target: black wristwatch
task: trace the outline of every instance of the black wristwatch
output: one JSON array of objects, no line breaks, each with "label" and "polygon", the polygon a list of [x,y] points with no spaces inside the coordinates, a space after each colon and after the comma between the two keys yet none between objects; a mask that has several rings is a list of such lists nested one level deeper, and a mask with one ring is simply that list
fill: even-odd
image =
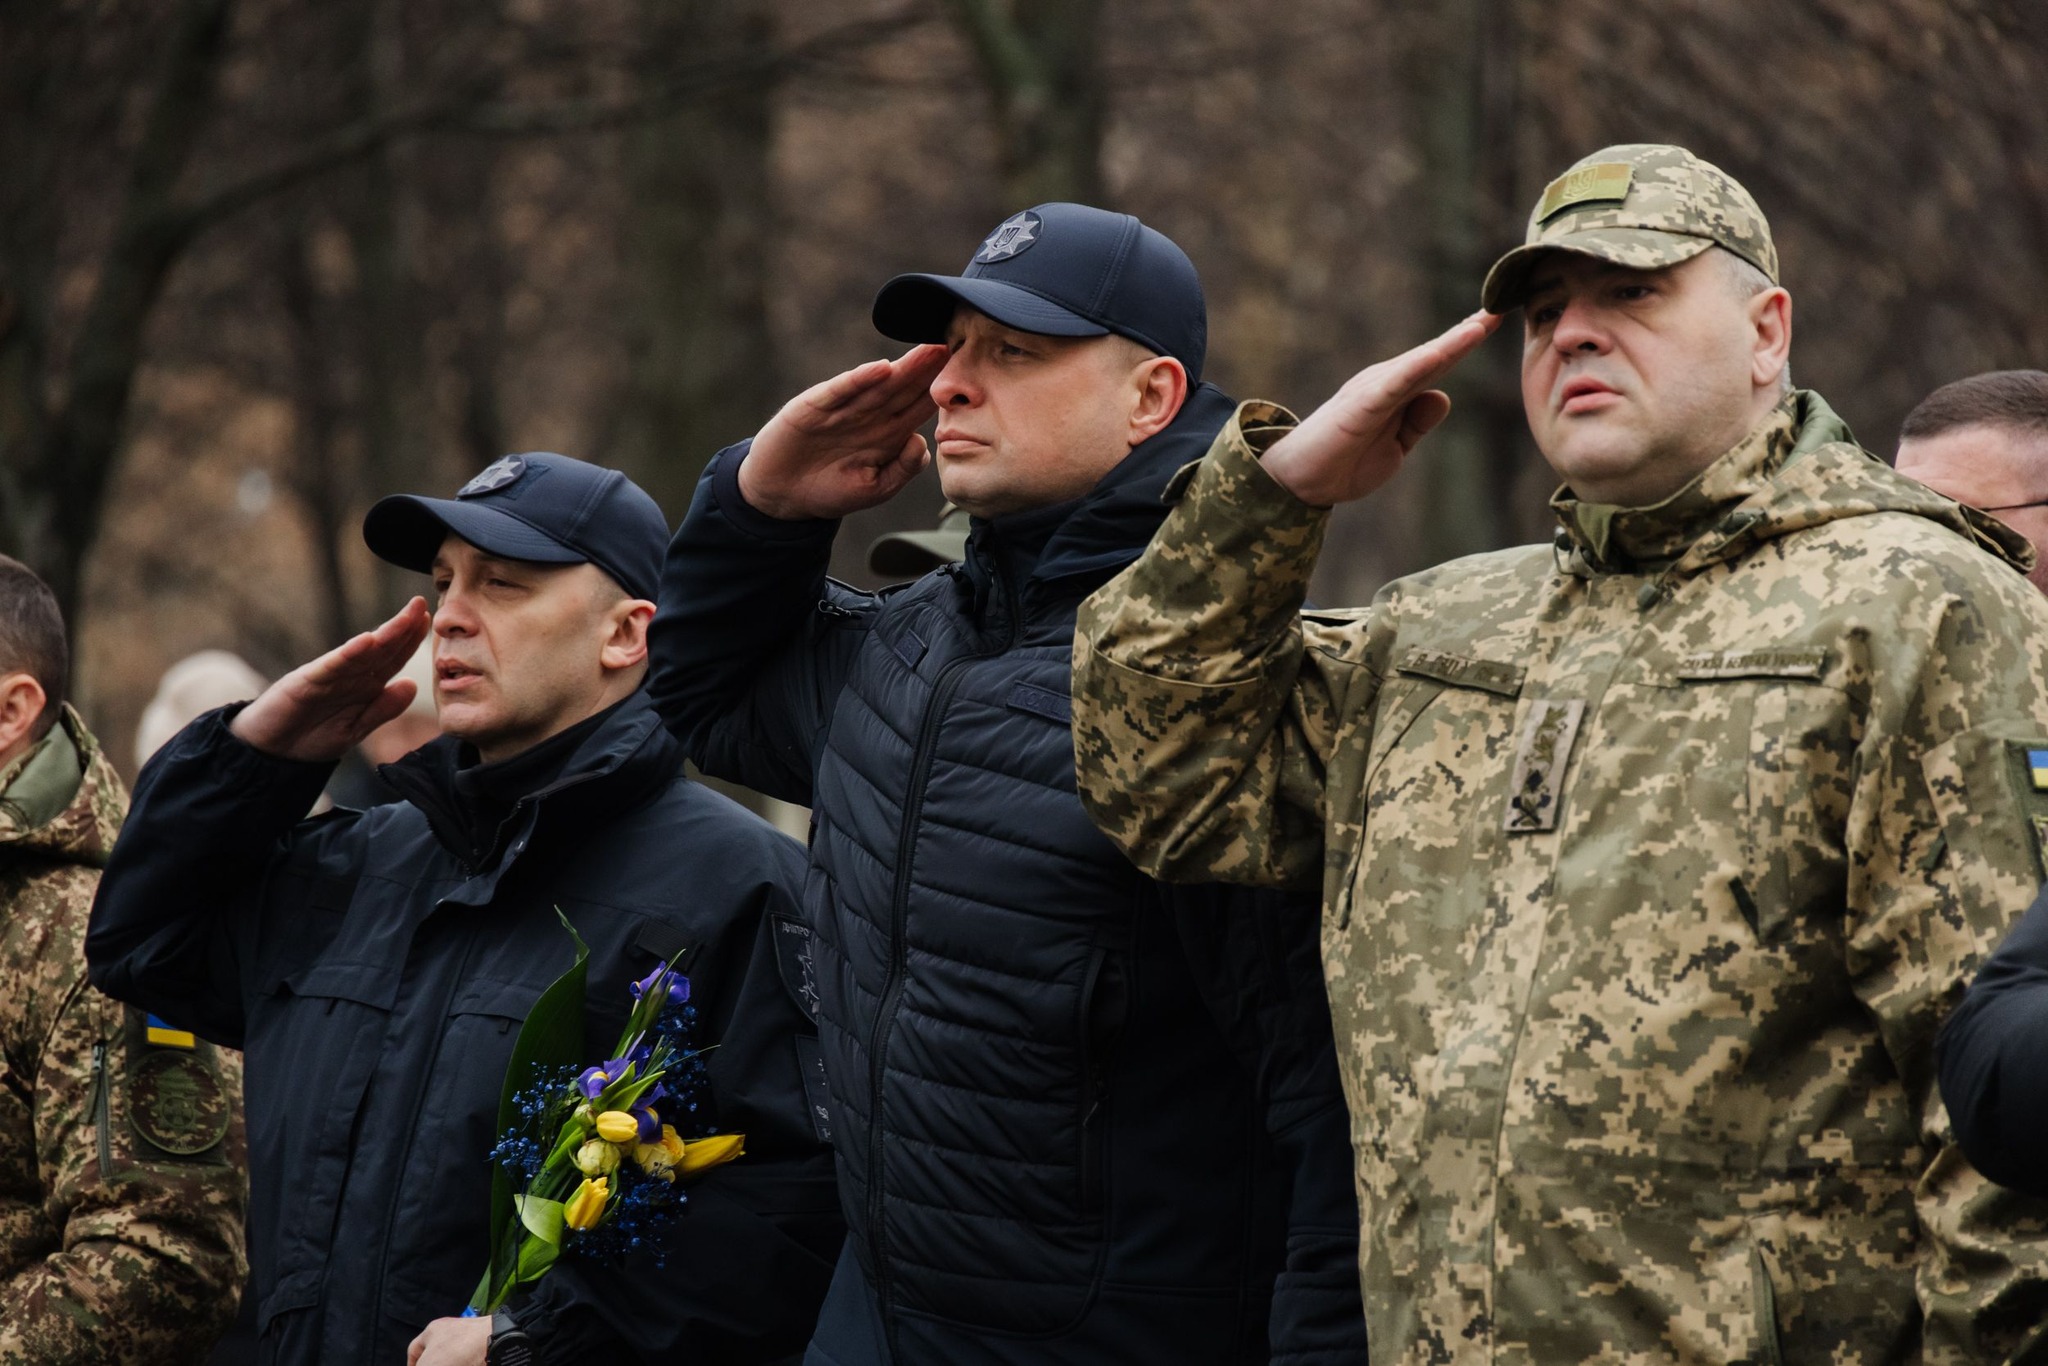
[{"label": "black wristwatch", "polygon": [[504,1308],[493,1313],[491,1334],[486,1355],[487,1366],[534,1366],[536,1357],[529,1337]]}]

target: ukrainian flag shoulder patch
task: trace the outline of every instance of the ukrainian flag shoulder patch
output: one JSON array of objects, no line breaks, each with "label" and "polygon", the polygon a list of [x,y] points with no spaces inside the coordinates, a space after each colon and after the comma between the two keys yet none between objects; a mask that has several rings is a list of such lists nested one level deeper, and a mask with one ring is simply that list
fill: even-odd
[{"label": "ukrainian flag shoulder patch", "polygon": [[2036,791],[2048,791],[2048,748],[2027,748],[2026,753],[2027,766],[2032,788]]},{"label": "ukrainian flag shoulder patch", "polygon": [[[146,1018],[146,1040],[150,1045],[189,1050],[196,1048],[196,1037],[192,1032],[174,1027],[156,1015],[150,1013]],[[2043,751],[2044,758],[2048,758],[2048,751]]]}]

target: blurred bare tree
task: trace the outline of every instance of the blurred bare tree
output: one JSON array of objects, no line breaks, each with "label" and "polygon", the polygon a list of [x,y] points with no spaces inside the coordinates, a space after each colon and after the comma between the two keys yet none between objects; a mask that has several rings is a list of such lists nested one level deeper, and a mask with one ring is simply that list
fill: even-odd
[{"label": "blurred bare tree", "polygon": [[[874,287],[898,269],[957,269],[1000,215],[1046,198],[1086,199],[1137,213],[1188,247],[1211,297],[1211,377],[1230,391],[1310,407],[1353,371],[1476,308],[1479,280],[1546,182],[1578,157],[1613,141],[1682,141],[1745,181],[1770,213],[1799,310],[1795,368],[1882,451],[1904,412],[1933,385],[1978,369],[2048,362],[2048,8],[2018,0],[1584,0],[1298,0],[1285,8],[1200,0],[623,0],[341,0],[18,0],[0,12],[0,547],[45,571],[83,622],[80,694],[97,718],[125,726],[164,664],[199,645],[230,645],[273,671],[381,613],[411,582],[372,563],[356,533],[366,503],[386,491],[443,489],[504,450],[550,448],[621,464],[679,516],[702,462],[799,387],[887,349],[866,321]],[[1341,604],[1443,557],[1547,535],[1550,479],[1520,420],[1515,335],[1503,335],[1454,378],[1457,413],[1392,487],[1339,516],[1315,594]],[[854,577],[867,536],[930,517],[939,495],[924,479],[898,504],[849,520],[836,568]]]},{"label": "blurred bare tree", "polygon": [[[329,205],[346,228],[359,319],[352,410],[367,486],[384,490],[412,483],[431,464],[420,247],[418,139],[440,131],[513,138],[574,135],[674,123],[680,110],[739,91],[765,91],[786,71],[897,32],[908,20],[890,15],[828,30],[797,51],[772,50],[765,26],[739,23],[732,42],[642,46],[618,14],[608,35],[575,7],[508,16],[453,5],[409,11],[388,0],[321,6],[185,0],[170,13],[41,0],[9,9],[0,54],[7,161],[0,277],[0,542],[42,568],[70,616],[79,614],[82,568],[99,526],[151,317],[172,270],[204,232],[233,215],[323,176],[339,185]],[[493,434],[488,386],[471,384],[470,425]],[[669,149],[714,168],[723,149],[684,138]],[[116,161],[90,176],[74,159],[89,151]],[[85,224],[102,214],[112,229],[95,235]],[[208,141],[222,143],[202,174]],[[227,102],[216,99],[231,68]]]},{"label": "blurred bare tree", "polygon": [[943,0],[971,49],[984,81],[996,136],[997,164],[1004,203],[1017,208],[1049,201],[1100,202],[1103,190],[1100,159],[1106,101],[1100,55],[1103,0]]}]

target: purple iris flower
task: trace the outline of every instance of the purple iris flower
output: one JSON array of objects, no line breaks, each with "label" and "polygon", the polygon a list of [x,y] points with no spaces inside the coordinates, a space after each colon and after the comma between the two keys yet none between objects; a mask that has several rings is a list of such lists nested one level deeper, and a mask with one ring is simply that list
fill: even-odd
[{"label": "purple iris flower", "polygon": [[[657,982],[669,969],[668,963],[664,961],[656,966],[647,976],[632,984],[630,991],[635,1000],[643,999],[647,993],[653,990]],[[688,1001],[690,994],[689,980],[679,973],[670,977],[667,987],[668,1003],[678,1004]]]},{"label": "purple iris flower", "polygon": [[576,1079],[576,1088],[587,1099],[596,1099],[607,1086],[621,1079],[633,1063],[640,1060],[629,1055],[628,1057],[610,1060],[601,1065],[588,1068]]},{"label": "purple iris flower", "polygon": [[661,1138],[661,1121],[653,1108],[645,1103],[633,1106],[630,1112],[638,1121],[639,1129],[639,1141],[644,1144],[652,1144]]}]

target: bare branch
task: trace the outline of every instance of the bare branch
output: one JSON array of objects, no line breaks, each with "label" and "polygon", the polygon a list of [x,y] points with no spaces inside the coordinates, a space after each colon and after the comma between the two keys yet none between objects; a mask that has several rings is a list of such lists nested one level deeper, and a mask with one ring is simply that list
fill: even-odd
[{"label": "bare branch", "polygon": [[541,104],[480,100],[468,97],[443,98],[360,121],[317,138],[271,166],[208,189],[170,211],[164,229],[182,241],[251,204],[369,156],[395,140],[420,134],[445,132],[498,137],[560,136],[611,131],[659,118],[715,90],[747,82],[780,81],[822,65],[849,52],[875,46],[929,20],[929,15],[914,7],[888,16],[853,21],[830,28],[781,51],[769,51],[683,68],[644,93],[625,99],[570,100]]}]

